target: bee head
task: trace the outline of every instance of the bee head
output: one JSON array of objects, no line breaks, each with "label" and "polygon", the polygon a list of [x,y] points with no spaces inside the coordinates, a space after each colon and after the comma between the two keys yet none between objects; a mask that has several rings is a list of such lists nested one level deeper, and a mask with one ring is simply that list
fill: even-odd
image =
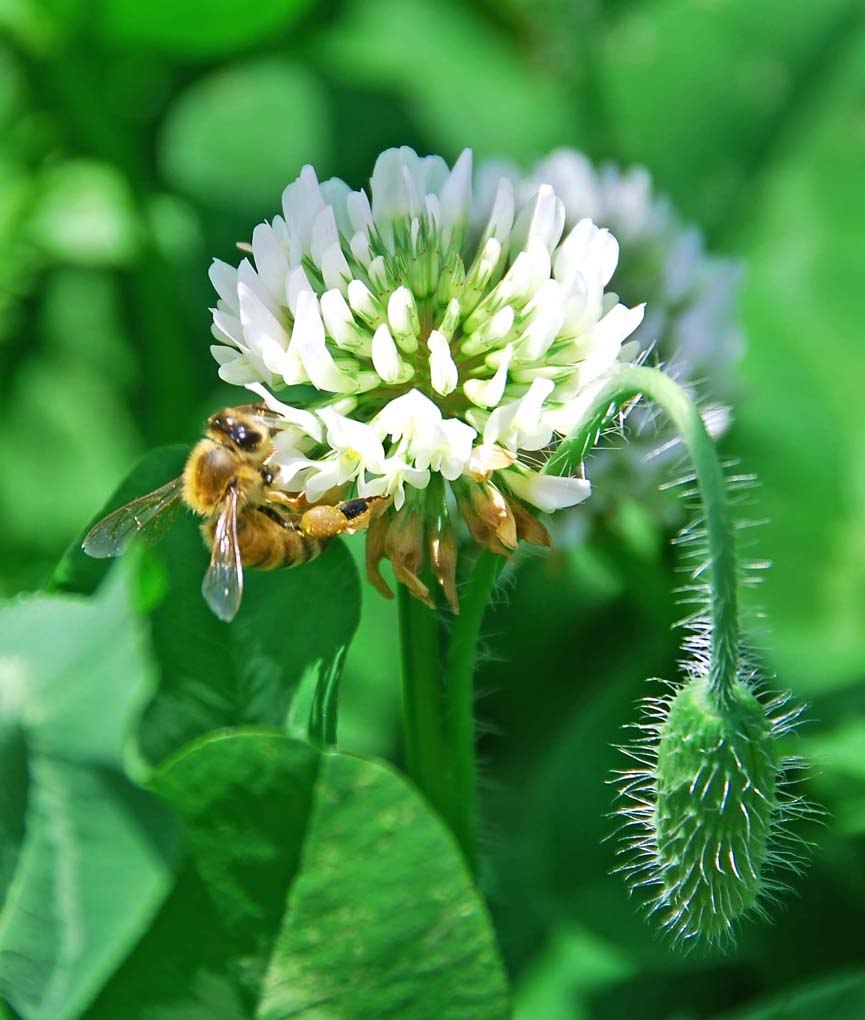
[{"label": "bee head", "polygon": [[258,450],[265,439],[266,431],[259,427],[249,419],[235,414],[230,410],[224,410],[210,417],[208,421],[208,430],[228,439],[241,450],[252,452]]}]

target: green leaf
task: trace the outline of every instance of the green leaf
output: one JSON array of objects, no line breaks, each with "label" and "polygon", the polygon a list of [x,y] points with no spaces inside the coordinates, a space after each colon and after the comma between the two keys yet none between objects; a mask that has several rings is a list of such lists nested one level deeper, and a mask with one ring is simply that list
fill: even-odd
[{"label": "green leaf", "polygon": [[241,7],[233,0],[185,0],[181,4],[168,0],[150,0],[145,5],[136,0],[107,0],[99,6],[101,34],[113,42],[128,45],[144,46],[166,53],[191,58],[204,58],[222,55],[250,45],[288,26],[310,5],[310,0],[257,0],[256,4]]},{"label": "green leaf", "polygon": [[178,810],[186,824],[192,861],[153,928],[106,989],[87,1020],[108,1020],[135,1015],[171,1020],[273,1020],[291,1015],[348,1020],[463,1020],[498,1020],[509,1015],[505,980],[486,913],[452,838],[407,782],[387,767],[351,756],[319,751],[279,734],[248,732],[208,738],[181,753],[154,776],[153,787]]},{"label": "green leaf", "polygon": [[134,787],[122,774],[123,739],[150,679],[150,669],[121,587],[114,582],[99,601],[88,604],[65,598],[34,597],[0,609],[3,646],[0,655],[0,760],[3,764],[3,795],[0,799],[0,880],[6,892],[0,917],[0,990],[24,1020],[75,1020],[146,927],[170,887],[177,840],[171,818],[152,796]]},{"label": "green leaf", "polygon": [[178,445],[156,448],[148,452],[94,515],[66,551],[55,570],[50,585],[51,590],[80,594],[92,594],[103,580],[111,567],[111,561],[95,559],[86,555],[82,548],[82,541],[92,526],[113,510],[133,500],[154,490],[172,479],[180,476],[186,459],[189,453],[189,447]]},{"label": "green leaf", "polygon": [[725,1014],[724,1020],[815,1020],[830,1017],[834,1020],[859,1020],[865,1013],[865,974],[855,973],[833,976],[807,988],[792,989],[774,997],[770,1003],[733,1014]]},{"label": "green leaf", "polygon": [[319,167],[329,156],[328,112],[318,82],[300,66],[283,59],[267,58],[219,70],[196,81],[176,99],[168,112],[159,141],[159,158],[165,174],[174,187],[204,203],[234,210],[240,207],[254,212],[265,211],[271,216],[278,211],[281,192],[307,162]]},{"label": "green leaf", "polygon": [[402,93],[420,125],[450,155],[470,144],[477,156],[531,157],[574,136],[576,115],[556,81],[531,65],[501,32],[467,6],[443,0],[406,0],[396,5],[388,0],[361,0],[350,5],[345,15],[324,32],[319,45],[331,71],[345,82]]},{"label": "green leaf", "polygon": [[301,869],[292,890],[290,905],[273,952],[258,1013],[259,1020],[277,1020],[293,1013],[321,1020],[334,1014],[359,1020],[396,1020],[505,1017],[508,1013],[504,982],[487,919],[451,838],[405,781],[389,769],[346,755],[324,754]]},{"label": "green leaf", "polygon": [[[154,649],[161,675],[156,695],[143,714],[139,734],[141,752],[154,764],[202,733],[230,726],[260,725],[284,728],[291,722],[295,734],[329,741],[335,737],[335,689],[347,648],[357,626],[360,606],[359,580],[353,562],[342,542],[335,541],[319,558],[296,568],[269,572],[248,570],[244,574],[244,594],[240,612],[230,625],[215,618],[199,592],[210,559],[192,518],[184,514],[152,554],[167,583],[166,595],[150,615]],[[303,697],[304,711],[291,703],[298,692]]]}]

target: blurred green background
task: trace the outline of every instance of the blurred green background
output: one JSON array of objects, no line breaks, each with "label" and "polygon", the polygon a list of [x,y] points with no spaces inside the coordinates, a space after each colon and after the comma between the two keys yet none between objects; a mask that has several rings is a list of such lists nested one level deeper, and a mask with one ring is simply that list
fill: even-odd
[{"label": "blurred green background", "polygon": [[[865,12],[854,0],[700,0],[556,0],[459,3],[446,0],[259,0],[252,6],[221,0],[0,1],[0,395],[0,596],[39,588],[66,546],[143,452],[157,443],[195,440],[204,416],[241,396],[218,382],[209,353],[210,258],[238,259],[234,244],[278,209],[280,190],[306,162],[361,187],[380,149],[402,143],[452,159],[467,145],[480,157],[508,157],[525,166],[555,146],[571,145],[596,158],[644,164],[682,213],[700,225],[712,250],[745,259],[744,322],[749,347],[740,372],[741,397],[724,451],[761,479],[752,516],[769,519],[752,537],[755,555],[774,564],[754,603],[768,618],[755,626],[768,670],[810,705],[798,748],[815,762],[806,791],[829,809],[823,827],[814,829],[814,866],[770,928],[750,925],[733,956],[684,958],[656,940],[613,875],[607,779],[646,677],[675,675],[674,556],[664,536],[623,503],[576,549],[521,564],[491,619],[481,677],[487,862],[484,877],[503,954],[517,986],[519,1020],[732,1017],[792,984],[826,981],[862,964],[865,891],[865,436],[862,405],[865,358],[860,312],[865,246]],[[349,748],[395,756],[398,695],[393,608],[365,589],[364,621],[349,662],[340,742]],[[865,1016],[862,998],[846,1012],[842,994],[832,1016]]]}]

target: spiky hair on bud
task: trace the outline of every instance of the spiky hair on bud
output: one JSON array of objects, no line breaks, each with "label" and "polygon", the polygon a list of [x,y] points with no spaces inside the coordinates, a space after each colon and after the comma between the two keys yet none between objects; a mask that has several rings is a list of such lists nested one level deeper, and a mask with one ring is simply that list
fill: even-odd
[{"label": "spiky hair on bud", "polygon": [[746,680],[737,680],[722,705],[712,696],[706,676],[694,676],[684,685],[672,688],[666,696],[645,699],[641,736],[634,747],[625,749],[638,765],[619,773],[623,838],[624,872],[633,891],[647,890],[645,908],[677,942],[725,945],[732,941],[739,923],[751,915],[766,917],[764,905],[786,886],[776,877],[779,868],[800,871],[805,859],[798,849],[802,843],[787,830],[787,822],[809,810],[804,801],[790,790],[791,772],[802,764],[797,759],[781,757],[777,740],[791,730],[801,711],[783,696],[764,701]]}]

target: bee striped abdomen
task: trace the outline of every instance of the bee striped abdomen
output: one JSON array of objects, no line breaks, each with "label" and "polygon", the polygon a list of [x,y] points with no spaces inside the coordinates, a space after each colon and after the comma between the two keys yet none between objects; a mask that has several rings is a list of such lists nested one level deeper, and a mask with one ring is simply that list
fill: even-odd
[{"label": "bee striped abdomen", "polygon": [[296,519],[268,506],[261,506],[245,514],[241,521],[243,532],[239,531],[238,538],[244,565],[265,569],[275,569],[303,564],[323,552],[326,542],[309,538],[303,534]]}]

